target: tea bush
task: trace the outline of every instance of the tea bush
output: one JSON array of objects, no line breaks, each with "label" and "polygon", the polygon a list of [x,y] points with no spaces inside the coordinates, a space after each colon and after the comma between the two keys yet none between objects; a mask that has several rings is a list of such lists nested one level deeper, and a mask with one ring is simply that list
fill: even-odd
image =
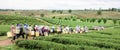
[{"label": "tea bush", "polygon": [[88,46],[80,45],[82,46],[74,45],[66,45],[58,43],[51,42],[49,41],[35,40],[20,40],[16,41],[16,44],[17,46],[29,49],[33,50],[31,49],[36,50],[114,50],[112,49],[98,48],[99,47]]}]

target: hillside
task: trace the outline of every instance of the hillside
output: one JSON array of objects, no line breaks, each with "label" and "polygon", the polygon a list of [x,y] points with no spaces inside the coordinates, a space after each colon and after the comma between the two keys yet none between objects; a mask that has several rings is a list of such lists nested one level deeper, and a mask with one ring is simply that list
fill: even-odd
[{"label": "hillside", "polygon": [[27,16],[40,17],[42,13],[43,14],[44,14],[45,17],[54,17],[52,16],[59,17],[65,17],[76,16],[80,18],[92,18],[90,17],[95,18],[114,18],[118,19],[119,18],[120,20],[120,12],[116,11],[101,11],[101,15],[99,15],[97,14],[97,10],[92,10],[86,11],[88,10],[84,11],[86,10],[72,10],[71,14],[70,12],[69,14],[68,10],[63,10],[61,14],[59,13],[61,12],[57,12],[57,11],[53,13],[52,10],[17,10],[15,11],[0,11],[0,14],[11,15],[11,14],[14,15],[18,15]]}]

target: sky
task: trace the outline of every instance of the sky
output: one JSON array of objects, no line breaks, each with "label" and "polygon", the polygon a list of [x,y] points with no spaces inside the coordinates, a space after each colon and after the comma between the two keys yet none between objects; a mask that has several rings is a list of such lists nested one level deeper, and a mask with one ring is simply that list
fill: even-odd
[{"label": "sky", "polygon": [[120,8],[120,0],[0,0],[0,9],[86,9],[84,8],[88,9],[93,8],[91,9],[96,9],[103,8],[101,9],[114,8]]}]

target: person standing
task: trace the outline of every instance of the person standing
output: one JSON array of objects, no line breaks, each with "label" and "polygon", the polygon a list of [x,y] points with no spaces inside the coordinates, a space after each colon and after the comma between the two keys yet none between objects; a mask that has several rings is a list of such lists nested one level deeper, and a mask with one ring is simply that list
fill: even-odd
[{"label": "person standing", "polygon": [[33,28],[34,32],[33,39],[35,38],[36,34],[37,30],[38,32],[39,27],[36,25],[35,24]]},{"label": "person standing", "polygon": [[86,26],[84,26],[84,32],[88,32],[88,27]]},{"label": "person standing", "polygon": [[62,25],[58,26],[57,30],[58,34],[62,33],[62,26],[60,26]]},{"label": "person standing", "polygon": [[19,24],[19,27],[20,31],[18,35],[18,39],[21,35],[23,39],[24,37],[24,36],[22,24]]},{"label": "person standing", "polygon": [[70,30],[69,26],[66,26],[65,29],[67,31],[64,31],[68,34],[70,31]]},{"label": "person standing", "polygon": [[44,35],[45,29],[44,31],[45,27],[46,26],[42,26],[41,30],[42,32],[42,36],[46,36]]},{"label": "person standing", "polygon": [[16,26],[16,31],[15,31],[17,38],[20,36],[19,32],[20,34],[20,25],[18,23]]},{"label": "person standing", "polygon": [[24,30],[26,37],[27,40],[28,38],[29,28],[28,24],[24,24]]},{"label": "person standing", "polygon": [[33,29],[31,25],[29,25],[28,30],[29,28],[29,33],[28,33],[30,36],[30,32],[31,33]]},{"label": "person standing", "polygon": [[73,28],[71,26],[69,30],[71,35],[72,31],[73,33]]},{"label": "person standing", "polygon": [[51,31],[53,34],[55,32],[55,28],[56,27],[52,26]]},{"label": "person standing", "polygon": [[44,36],[48,36],[50,32],[50,28],[48,26],[44,26],[42,29]]},{"label": "person standing", "polygon": [[11,41],[13,42],[16,38],[16,32],[15,34],[16,29],[14,25],[13,24],[10,28],[12,33],[12,37],[13,36]]},{"label": "person standing", "polygon": [[76,26],[76,33],[80,33],[80,26]]}]

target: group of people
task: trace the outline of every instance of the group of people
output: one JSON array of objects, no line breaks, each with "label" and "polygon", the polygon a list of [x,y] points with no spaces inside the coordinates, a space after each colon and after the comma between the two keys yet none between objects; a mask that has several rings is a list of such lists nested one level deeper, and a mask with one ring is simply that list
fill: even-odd
[{"label": "group of people", "polygon": [[79,33],[88,32],[88,27],[86,26],[82,27],[78,26],[76,26],[74,30],[72,27],[67,26],[62,29],[64,30],[60,30],[64,33],[69,33],[70,34],[74,32],[75,33]]},{"label": "group of people", "polygon": [[[74,32],[75,33],[79,33],[88,32],[89,30],[90,29],[86,26],[81,27],[77,25],[74,29],[72,27],[66,26],[61,26],[61,25],[55,28],[54,26],[51,27],[43,25],[36,25],[32,26],[27,24],[21,25],[23,24],[17,24],[16,26],[14,25],[11,26],[11,31],[13,38],[12,40],[14,40],[20,37],[21,35],[23,39],[24,38],[28,39],[28,36],[33,36],[33,40],[36,36],[47,36],[51,33],[65,34],[70,34]],[[105,28],[101,26],[99,27],[94,27],[95,30],[100,30]],[[24,35],[25,35],[25,36],[24,37]]]},{"label": "group of people", "polygon": [[25,38],[28,39],[28,36],[33,36],[33,40],[35,37],[36,36],[40,36],[38,35],[44,36],[49,34],[50,32],[50,28],[48,26],[44,26],[40,25],[42,26],[34,25],[33,27],[30,25],[26,24],[22,25],[23,24],[19,24],[15,25],[17,26],[13,25],[10,27],[12,36],[13,37],[12,41],[13,41],[21,36],[23,37],[21,38]]}]

